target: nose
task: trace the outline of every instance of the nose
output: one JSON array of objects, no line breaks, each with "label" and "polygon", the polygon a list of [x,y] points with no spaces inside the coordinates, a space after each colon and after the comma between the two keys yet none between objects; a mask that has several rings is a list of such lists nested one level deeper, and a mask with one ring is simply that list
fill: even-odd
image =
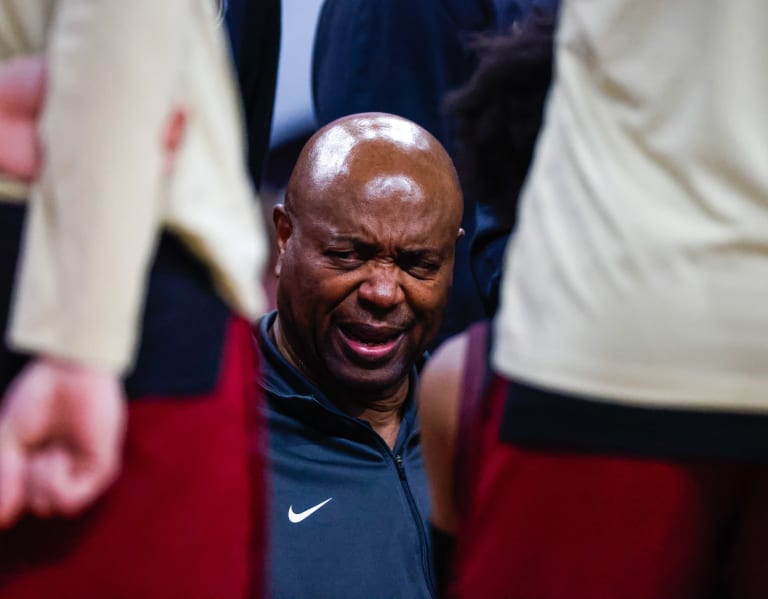
[{"label": "nose", "polygon": [[371,307],[381,310],[388,310],[400,304],[404,298],[404,293],[398,280],[398,270],[396,266],[391,264],[373,264],[370,272],[359,288],[359,296],[361,301]]}]

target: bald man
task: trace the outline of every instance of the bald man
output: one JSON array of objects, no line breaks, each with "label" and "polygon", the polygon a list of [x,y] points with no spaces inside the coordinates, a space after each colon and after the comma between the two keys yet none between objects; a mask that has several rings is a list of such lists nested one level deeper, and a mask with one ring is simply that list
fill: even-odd
[{"label": "bald man", "polygon": [[257,334],[267,367],[262,385],[268,401],[272,469],[272,592],[274,597],[430,597],[434,595],[427,533],[428,491],[424,473],[413,397],[419,362],[437,331],[450,288],[456,243],[461,234],[462,197],[454,168],[444,149],[431,135],[408,120],[386,114],[370,113],[341,118],[322,129],[305,145],[289,183],[285,204],[275,207],[273,218],[278,239],[278,310],[260,321]]}]

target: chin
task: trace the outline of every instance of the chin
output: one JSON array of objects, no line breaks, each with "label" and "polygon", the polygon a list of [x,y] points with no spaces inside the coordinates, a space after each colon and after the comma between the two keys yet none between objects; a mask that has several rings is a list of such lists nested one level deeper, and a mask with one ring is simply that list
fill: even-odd
[{"label": "chin", "polygon": [[388,373],[376,372],[363,370],[353,373],[348,371],[333,373],[334,377],[338,382],[339,386],[368,393],[385,392],[390,389],[397,389],[408,377],[410,370]]}]

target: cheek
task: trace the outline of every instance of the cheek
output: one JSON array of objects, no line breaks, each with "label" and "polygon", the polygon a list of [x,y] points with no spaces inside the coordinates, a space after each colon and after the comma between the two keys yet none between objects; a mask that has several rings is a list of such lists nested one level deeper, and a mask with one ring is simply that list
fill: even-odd
[{"label": "cheek", "polygon": [[291,271],[291,300],[296,309],[306,314],[320,314],[330,312],[338,305],[354,294],[357,284],[356,277],[348,273],[343,273],[317,265],[316,263],[305,262],[294,265]]},{"label": "cheek", "polygon": [[307,299],[305,294],[317,288],[318,284],[322,279],[322,270],[318,266],[318,259],[315,253],[310,251],[298,244],[289,244],[282,258],[282,277],[288,281],[292,294],[299,300]]},{"label": "cheek", "polygon": [[302,325],[306,325],[308,316],[319,301],[316,295],[318,288],[316,270],[310,261],[300,259],[290,253],[286,253],[282,260],[278,292],[282,298],[284,306],[288,306],[296,319],[301,321]]},{"label": "cheek", "polygon": [[448,293],[450,286],[450,280],[444,277],[430,281],[420,281],[410,286],[407,292],[408,302],[414,312],[434,326],[436,321],[439,321],[448,299]]}]

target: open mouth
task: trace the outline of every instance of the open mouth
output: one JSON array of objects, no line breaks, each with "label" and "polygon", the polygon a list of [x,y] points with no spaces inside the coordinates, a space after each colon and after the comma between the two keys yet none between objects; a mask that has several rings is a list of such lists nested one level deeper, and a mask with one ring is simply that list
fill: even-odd
[{"label": "open mouth", "polygon": [[368,361],[373,360],[379,360],[387,357],[395,350],[403,336],[403,330],[395,327],[370,325],[354,323],[345,323],[338,327],[342,339],[348,351],[352,352],[355,357]]}]

